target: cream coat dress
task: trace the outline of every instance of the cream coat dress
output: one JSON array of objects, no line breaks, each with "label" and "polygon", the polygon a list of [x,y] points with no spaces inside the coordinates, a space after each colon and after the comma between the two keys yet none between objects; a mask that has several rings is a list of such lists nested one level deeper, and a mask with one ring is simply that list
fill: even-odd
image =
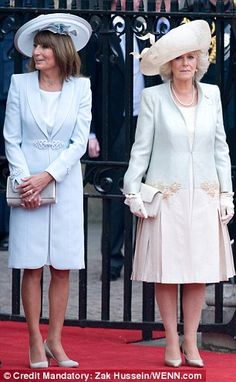
[{"label": "cream coat dress", "polygon": [[64,82],[58,103],[58,108],[53,125],[49,132],[44,116],[44,110],[40,93],[37,71],[31,73],[14,75],[13,74],[8,96],[4,132],[6,147],[6,155],[9,162],[10,174],[13,184],[21,182],[21,178],[44,171],[49,172],[56,180],[57,203],[52,205],[45,205],[33,210],[28,210],[21,208],[11,208],[10,221],[9,254],[9,267],[35,269],[50,263],[55,269],[77,269],[84,268],[83,200],[83,185],[80,159],[86,150],[91,120],[91,95],[89,79],[80,77],[72,78]]},{"label": "cream coat dress", "polygon": [[186,118],[181,110],[175,103],[171,95],[170,82],[161,85],[145,89],[142,95],[141,108],[136,133],[135,142],[132,148],[129,166],[124,178],[124,193],[135,193],[139,192],[142,179],[146,175],[146,183],[155,187],[164,193],[157,218],[139,219],[138,224],[132,279],[141,281],[167,283],[208,283],[226,280],[235,275],[231,246],[227,226],[221,224],[219,204],[219,192],[232,192],[231,173],[231,166],[223,124],[220,96],[218,86],[197,83],[199,100],[194,113],[192,136],[186,122]]}]

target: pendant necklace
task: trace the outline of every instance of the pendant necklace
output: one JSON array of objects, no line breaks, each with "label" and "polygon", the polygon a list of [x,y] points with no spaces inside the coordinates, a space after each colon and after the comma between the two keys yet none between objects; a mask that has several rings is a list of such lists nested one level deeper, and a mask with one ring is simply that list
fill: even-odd
[{"label": "pendant necklace", "polygon": [[193,105],[195,97],[195,91],[194,86],[193,84],[192,91],[192,97],[191,102],[187,104],[182,102],[178,97],[174,89],[173,85],[171,85],[171,89],[173,93],[174,96],[179,103],[180,104],[183,106],[188,107]]}]

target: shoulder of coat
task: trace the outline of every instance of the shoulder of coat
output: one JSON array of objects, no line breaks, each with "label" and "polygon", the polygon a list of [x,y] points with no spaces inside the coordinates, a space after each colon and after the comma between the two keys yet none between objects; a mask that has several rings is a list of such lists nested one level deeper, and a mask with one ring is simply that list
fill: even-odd
[{"label": "shoulder of coat", "polygon": [[162,83],[164,84],[161,84],[149,87],[144,89],[143,92],[145,94],[150,96],[159,97],[163,97],[163,96],[167,91],[168,93],[168,84],[166,83]]},{"label": "shoulder of coat", "polygon": [[203,93],[204,94],[207,96],[215,96],[219,94],[220,92],[219,88],[218,86],[214,84],[200,83],[199,82],[199,86]]},{"label": "shoulder of coat", "polygon": [[20,81],[26,81],[28,79],[32,78],[36,76],[38,76],[38,72],[36,71],[32,72],[24,73],[17,74],[13,74],[12,77],[17,80]]},{"label": "shoulder of coat", "polygon": [[76,76],[70,77],[68,81],[72,81],[74,84],[78,84],[79,87],[85,87],[85,88],[90,86],[90,78],[85,76],[81,76],[83,75],[79,76]]}]

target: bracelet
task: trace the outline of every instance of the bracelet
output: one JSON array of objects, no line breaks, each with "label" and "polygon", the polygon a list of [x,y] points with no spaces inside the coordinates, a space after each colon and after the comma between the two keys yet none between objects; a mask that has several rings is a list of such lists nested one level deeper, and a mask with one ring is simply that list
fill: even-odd
[{"label": "bracelet", "polygon": [[126,199],[131,199],[135,198],[141,194],[139,193],[135,194],[129,193],[130,194],[125,194]]},{"label": "bracelet", "polygon": [[234,192],[230,192],[224,191],[219,194],[227,197],[233,197],[234,196]]}]

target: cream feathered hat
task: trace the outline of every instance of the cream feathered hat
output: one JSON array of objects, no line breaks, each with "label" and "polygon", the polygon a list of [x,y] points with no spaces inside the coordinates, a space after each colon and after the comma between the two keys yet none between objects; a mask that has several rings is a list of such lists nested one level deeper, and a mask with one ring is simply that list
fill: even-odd
[{"label": "cream feathered hat", "polygon": [[75,47],[76,51],[81,50],[88,42],[92,32],[91,26],[87,21],[80,17],[72,14],[62,13],[53,13],[51,14],[41,15],[29,21],[19,28],[15,36],[14,41],[15,46],[18,51],[26,56],[31,57],[32,55],[34,39],[35,35],[40,31],[48,30],[56,34],[60,34],[69,35],[71,38]]},{"label": "cream feathered hat", "polygon": [[175,58],[192,51],[200,51],[207,55],[211,41],[211,32],[208,23],[203,20],[195,20],[172,29],[161,38],[155,42],[150,39],[152,44],[150,48],[145,48],[141,53],[139,57],[141,58],[140,67],[141,72],[145,75],[156,75],[160,73],[160,67]]}]

